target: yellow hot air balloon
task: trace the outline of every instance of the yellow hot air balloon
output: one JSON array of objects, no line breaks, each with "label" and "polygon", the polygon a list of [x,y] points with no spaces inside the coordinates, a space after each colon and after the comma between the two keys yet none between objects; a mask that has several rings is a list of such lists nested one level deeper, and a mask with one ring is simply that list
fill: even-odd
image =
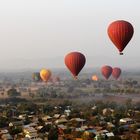
[{"label": "yellow hot air balloon", "polygon": [[40,76],[43,81],[46,82],[48,81],[51,76],[51,71],[46,69],[42,69],[40,72]]},{"label": "yellow hot air balloon", "polygon": [[95,75],[93,75],[92,78],[93,81],[98,81],[98,77]]}]

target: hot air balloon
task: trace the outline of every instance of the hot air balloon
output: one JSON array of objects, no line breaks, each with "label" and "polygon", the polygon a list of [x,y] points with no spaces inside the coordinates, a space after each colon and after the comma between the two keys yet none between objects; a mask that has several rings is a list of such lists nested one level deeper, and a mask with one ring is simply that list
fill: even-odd
[{"label": "hot air balloon", "polygon": [[97,75],[93,75],[92,78],[93,81],[98,81],[98,79]]},{"label": "hot air balloon", "polygon": [[132,25],[130,25],[132,24],[128,22],[123,20],[118,20],[113,22],[109,25],[108,30],[108,35],[110,39],[114,44],[117,48],[119,51],[121,56],[123,54],[122,52],[127,45],[131,39],[133,35],[134,31],[134,29]]},{"label": "hot air balloon", "polygon": [[103,76],[107,79],[111,76],[112,72],[112,67],[106,65],[102,67],[101,70]]},{"label": "hot air balloon", "polygon": [[38,81],[42,80],[41,79],[40,74],[39,72],[34,72],[32,75],[32,79],[37,82]]},{"label": "hot air balloon", "polygon": [[46,69],[42,69],[40,72],[40,76],[43,81],[46,82],[48,81],[51,76],[51,71]]},{"label": "hot air balloon", "polygon": [[76,79],[78,75],[84,66],[86,61],[86,59],[84,55],[82,53],[78,52],[72,52],[68,54],[65,56],[65,64],[70,71],[74,77]]},{"label": "hot air balloon", "polygon": [[120,77],[121,73],[121,69],[117,67],[115,67],[114,69],[113,67],[112,75],[116,80]]}]

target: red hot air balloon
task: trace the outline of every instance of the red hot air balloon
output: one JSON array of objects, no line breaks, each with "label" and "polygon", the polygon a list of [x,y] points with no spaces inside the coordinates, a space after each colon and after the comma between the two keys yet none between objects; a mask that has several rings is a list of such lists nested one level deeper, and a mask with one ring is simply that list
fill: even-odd
[{"label": "red hot air balloon", "polygon": [[122,52],[127,45],[131,39],[133,35],[134,31],[134,29],[132,25],[130,25],[132,24],[128,22],[123,20],[117,20],[119,21],[115,21],[110,24],[108,28],[108,35],[111,40],[117,48],[119,51],[121,56],[123,54]]},{"label": "red hot air balloon", "polygon": [[106,65],[102,67],[101,70],[103,76],[107,79],[109,78],[112,73],[112,67]]},{"label": "red hot air balloon", "polygon": [[116,67],[114,69],[113,67],[112,75],[116,80],[120,77],[121,73],[121,69]]},{"label": "red hot air balloon", "polygon": [[68,54],[65,56],[65,64],[72,74],[73,74],[74,78],[77,78],[78,75],[80,71],[81,71],[85,64],[86,60],[85,56],[81,53],[79,52],[72,52]]}]

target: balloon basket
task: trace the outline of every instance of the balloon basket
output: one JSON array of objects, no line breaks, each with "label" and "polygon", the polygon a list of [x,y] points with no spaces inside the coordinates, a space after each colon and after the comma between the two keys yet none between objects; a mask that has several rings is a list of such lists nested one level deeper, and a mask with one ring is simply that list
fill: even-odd
[{"label": "balloon basket", "polygon": [[76,76],[74,76],[74,80],[78,80],[78,77]]}]

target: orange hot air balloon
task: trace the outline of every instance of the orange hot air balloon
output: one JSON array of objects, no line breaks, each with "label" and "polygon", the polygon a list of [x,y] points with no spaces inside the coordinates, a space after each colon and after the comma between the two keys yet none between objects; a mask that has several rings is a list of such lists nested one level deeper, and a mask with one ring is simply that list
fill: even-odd
[{"label": "orange hot air balloon", "polygon": [[43,81],[46,82],[48,81],[51,76],[51,71],[46,69],[42,69],[40,72],[40,76]]},{"label": "orange hot air balloon", "polygon": [[123,20],[117,20],[119,21],[115,21],[110,24],[108,28],[108,35],[111,40],[117,48],[119,51],[121,56],[123,54],[122,52],[127,45],[131,39],[134,33],[134,29],[132,25],[130,25],[132,24],[128,22]]},{"label": "orange hot air balloon", "polygon": [[93,75],[92,78],[93,81],[98,81],[98,77],[95,75]]},{"label": "orange hot air balloon", "polygon": [[86,59],[84,55],[82,53],[78,52],[72,52],[68,54],[65,56],[65,64],[72,74],[73,74],[74,78],[77,78],[78,75],[84,66],[86,61]]},{"label": "orange hot air balloon", "polygon": [[110,75],[111,77],[112,71],[112,67],[106,65],[102,67],[101,70],[103,76],[107,79],[109,79]]},{"label": "orange hot air balloon", "polygon": [[117,67],[115,67],[114,69],[113,67],[112,75],[116,80],[120,77],[121,73],[121,69]]}]

